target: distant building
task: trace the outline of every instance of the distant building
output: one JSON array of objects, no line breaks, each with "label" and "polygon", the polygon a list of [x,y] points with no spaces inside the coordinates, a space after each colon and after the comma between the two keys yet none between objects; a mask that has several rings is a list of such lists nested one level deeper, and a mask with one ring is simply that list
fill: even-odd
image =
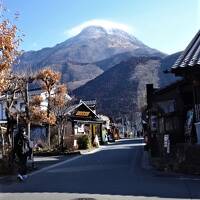
[{"label": "distant building", "polygon": [[109,117],[104,115],[100,115],[102,114],[98,115],[98,116],[103,122],[103,128],[107,128],[105,129],[110,130],[111,126],[111,122]]},{"label": "distant building", "polygon": [[[43,91],[40,85],[36,83],[30,83],[29,86],[28,94],[30,99],[34,96],[38,95],[42,97],[43,101],[41,103],[41,109],[47,109],[47,99],[45,91]],[[46,142],[46,129],[44,126],[32,125],[31,128],[31,140],[34,141],[35,145],[39,140],[39,142],[44,143]],[[0,126],[6,127],[7,122],[5,110],[6,106],[6,97],[7,96],[3,95],[1,96],[0,97]],[[21,96],[20,94],[16,94],[16,99],[15,97],[14,104],[12,110],[13,113],[22,112],[26,111],[25,110],[25,106],[24,101]],[[18,121],[14,121],[16,122],[13,122],[16,126],[17,122]]]},{"label": "distant building", "polygon": [[103,121],[96,113],[96,101],[85,101],[79,100],[81,101],[77,104],[73,105],[68,108],[66,112],[67,114],[67,122],[65,127],[65,131],[64,140],[68,141],[70,137],[72,138],[76,138],[82,135],[87,134],[91,136],[92,143],[94,141],[95,135],[97,135],[99,139],[100,143],[102,140],[102,127]]},{"label": "distant building", "polygon": [[[33,98],[34,96],[38,96],[42,97],[43,100],[40,105],[41,110],[46,110],[48,102],[47,101],[47,94],[41,87],[39,83],[33,82],[35,83],[30,83],[28,86],[28,91],[29,99]],[[39,142],[40,143],[46,143],[47,141],[47,137],[46,128],[45,124],[39,124],[41,125],[35,124],[31,124],[31,135],[30,135],[32,142],[33,140],[35,144]],[[7,96],[4,95],[0,96],[0,126],[2,126],[6,127],[7,121],[5,112],[6,104],[6,97]],[[16,94],[16,98],[14,101],[14,105],[12,109],[12,112],[15,113],[20,112],[24,112],[25,110],[25,104],[20,94]],[[66,98],[70,100],[72,98],[71,97],[67,95]],[[17,122],[15,121],[14,123],[16,124]],[[22,125],[24,124],[19,124]]]}]

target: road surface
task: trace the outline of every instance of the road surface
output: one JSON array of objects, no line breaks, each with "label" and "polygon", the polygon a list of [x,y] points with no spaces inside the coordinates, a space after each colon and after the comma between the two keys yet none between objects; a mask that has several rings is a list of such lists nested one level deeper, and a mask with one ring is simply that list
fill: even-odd
[{"label": "road surface", "polygon": [[101,148],[96,152],[91,154],[81,155],[54,165],[32,173],[26,181],[22,183],[15,181],[4,183],[0,185],[0,200],[24,200],[28,199],[33,200],[100,200],[107,200],[150,199],[200,199],[200,177],[192,177],[180,175],[175,175],[159,172],[149,167],[146,157],[144,156],[142,140],[121,140],[112,145],[108,145]]}]

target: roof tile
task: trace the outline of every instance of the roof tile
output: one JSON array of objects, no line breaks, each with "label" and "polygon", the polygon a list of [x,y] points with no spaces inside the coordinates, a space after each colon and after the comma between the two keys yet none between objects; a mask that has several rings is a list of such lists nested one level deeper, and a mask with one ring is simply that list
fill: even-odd
[{"label": "roof tile", "polygon": [[172,72],[174,72],[176,71],[176,69],[184,68],[193,67],[197,65],[200,65],[200,29],[198,32],[186,48],[185,50],[180,56],[172,67],[171,66]]}]

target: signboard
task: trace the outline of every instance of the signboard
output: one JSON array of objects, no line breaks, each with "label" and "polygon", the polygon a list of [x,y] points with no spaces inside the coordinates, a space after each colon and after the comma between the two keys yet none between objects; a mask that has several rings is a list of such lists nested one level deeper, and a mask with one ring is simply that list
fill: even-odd
[{"label": "signboard", "polygon": [[185,131],[186,141],[188,141],[189,142],[191,138],[191,134],[193,121],[193,110],[191,109],[192,110],[188,110],[187,113],[185,125],[184,129],[185,127]]},{"label": "signboard", "polygon": [[169,135],[167,134],[165,135],[164,136],[164,147],[167,148],[168,147]]},{"label": "signboard", "polygon": [[170,143],[169,136],[170,135],[166,134],[164,136],[164,148],[166,148],[166,151],[168,155],[170,152]]},{"label": "signboard", "polygon": [[78,124],[78,133],[84,133],[84,124]]},{"label": "signboard", "polygon": [[90,112],[84,111],[77,111],[76,116],[82,116],[86,117],[89,116]]}]

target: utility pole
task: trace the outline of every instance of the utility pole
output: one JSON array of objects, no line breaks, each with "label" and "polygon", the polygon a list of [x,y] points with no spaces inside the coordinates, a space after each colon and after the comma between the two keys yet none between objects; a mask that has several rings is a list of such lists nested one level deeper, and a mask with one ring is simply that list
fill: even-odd
[{"label": "utility pole", "polygon": [[29,105],[29,94],[28,93],[29,89],[29,85],[30,79],[29,77],[26,81],[25,79],[25,85],[26,83],[25,90],[25,97],[26,105],[25,110],[27,118],[27,125],[26,129],[28,138],[30,141],[30,120]]},{"label": "utility pole", "polygon": [[125,136],[124,123],[123,115],[122,117],[122,131],[124,138]]}]

